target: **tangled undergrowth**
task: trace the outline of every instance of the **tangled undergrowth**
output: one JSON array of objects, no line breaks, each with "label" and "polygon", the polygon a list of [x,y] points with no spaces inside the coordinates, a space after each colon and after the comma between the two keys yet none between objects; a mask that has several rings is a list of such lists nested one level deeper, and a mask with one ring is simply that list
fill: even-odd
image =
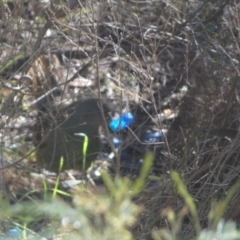
[{"label": "tangled undergrowth", "polygon": [[[108,233],[109,239],[118,239],[117,234],[126,229],[126,239],[168,239],[212,239],[216,236],[214,230],[220,228],[222,236],[231,229],[233,233],[238,233],[231,221],[225,225],[221,219],[230,220],[239,225],[239,190],[238,186],[239,170],[239,78],[239,1],[177,1],[173,0],[159,1],[67,1],[60,1],[49,1],[29,2],[22,4],[17,1],[0,3],[1,9],[1,31],[0,35],[1,61],[0,67],[1,81],[1,160],[1,190],[4,200],[18,208],[26,206],[18,203],[27,200],[33,202],[47,196],[48,189],[58,189],[58,193],[66,202],[71,203],[71,197],[66,194],[66,186],[63,191],[56,182],[68,182],[74,179],[71,173],[65,172],[59,177],[43,174],[35,164],[35,150],[42,138],[42,129],[36,128],[46,118],[56,121],[57,114],[74,102],[80,101],[88,96],[107,99],[117,105],[121,111],[130,111],[134,116],[134,122],[129,129],[118,133],[123,142],[122,153],[118,152],[116,169],[108,164],[104,165],[113,175],[117,172],[134,180],[138,178],[144,157],[147,152],[154,152],[154,162],[148,174],[143,191],[133,198],[123,195],[131,192],[131,184],[122,182],[117,177],[113,186],[108,179],[108,191],[113,194],[115,188],[122,186],[124,190],[121,196],[110,208],[119,203],[124,205],[122,211],[117,211],[106,220],[107,204],[101,205],[100,196],[93,200],[88,195],[84,201],[89,202],[99,218],[94,219],[94,211],[90,213],[91,231],[96,227],[102,228],[101,237],[112,227],[113,232]],[[71,207],[59,214],[53,207],[46,221],[37,216],[29,226],[36,232],[49,231],[49,235],[58,233],[53,226],[62,216],[76,214]],[[120,218],[121,212],[129,210],[133,215],[129,225],[119,224],[121,231],[117,231],[118,225],[112,226],[109,219]],[[160,131],[164,136],[161,142],[144,142],[143,133]],[[46,213],[54,204],[58,210],[66,208],[61,201],[48,205],[47,198],[35,213]],[[74,215],[73,219],[81,217],[83,225],[85,207],[81,206],[84,215]],[[34,215],[32,206],[23,216]],[[102,185],[86,191],[91,192],[100,190]],[[89,230],[84,236],[91,239]],[[81,236],[81,232],[77,232],[75,238]],[[0,217],[6,220],[7,214]],[[182,178],[175,176],[176,171]],[[103,202],[112,200],[106,198]]]}]

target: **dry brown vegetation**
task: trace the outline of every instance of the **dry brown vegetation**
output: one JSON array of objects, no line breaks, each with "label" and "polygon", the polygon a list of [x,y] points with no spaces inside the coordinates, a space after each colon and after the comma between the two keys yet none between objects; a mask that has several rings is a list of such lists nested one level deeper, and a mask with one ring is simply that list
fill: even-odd
[{"label": "dry brown vegetation", "polygon": [[[18,201],[19,197],[33,189],[40,192],[41,179],[32,179],[32,171],[35,172],[34,151],[39,142],[36,124],[42,116],[42,111],[52,116],[53,112],[67,106],[71,102],[91,96],[110,99],[122,109],[128,108],[135,116],[135,121],[124,140],[128,143],[129,135],[139,138],[144,130],[164,129],[166,133],[164,143],[147,146],[137,141],[131,145],[130,157],[136,162],[150,149],[155,153],[154,165],[149,175],[160,177],[158,184],[150,183],[135,201],[145,208],[132,229],[134,239],[159,239],[151,231],[163,228],[170,229],[164,214],[169,208],[183,215],[182,225],[176,231],[177,239],[192,239],[196,234],[192,217],[184,207],[185,201],[177,195],[169,173],[175,169],[181,176],[197,207],[199,220],[202,228],[208,227],[210,222],[208,214],[212,207],[212,202],[224,199],[230,188],[239,178],[240,161],[239,151],[240,73],[240,40],[240,4],[239,0],[211,1],[191,0],[139,1],[80,1],[72,10],[66,1],[28,1],[24,4],[18,1],[0,3],[0,71],[1,97],[0,108],[2,169],[1,174],[1,190],[11,203]],[[240,213],[239,204],[240,194],[238,189],[226,206],[223,217],[239,222]],[[139,171],[139,163],[132,171],[133,179]],[[54,185],[54,180],[46,177],[47,184]],[[120,170],[124,175],[129,166],[124,166]]]}]

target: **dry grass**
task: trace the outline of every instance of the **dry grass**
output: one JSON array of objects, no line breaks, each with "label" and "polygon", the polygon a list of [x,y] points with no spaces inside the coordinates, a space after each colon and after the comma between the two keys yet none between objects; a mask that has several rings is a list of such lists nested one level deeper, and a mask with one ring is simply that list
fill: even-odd
[{"label": "dry grass", "polygon": [[[193,225],[192,217],[185,208],[185,201],[178,196],[169,174],[173,169],[180,174],[197,207],[199,222],[204,229],[209,226],[208,214],[212,208],[212,202],[222,200],[239,178],[239,88],[239,1],[217,1],[212,3],[204,1],[122,1],[112,2],[101,0],[81,3],[79,7],[70,10],[62,0],[51,5],[40,3],[28,3],[28,9],[32,10],[30,18],[26,13],[27,9],[21,4],[14,3],[14,11],[8,3],[1,4],[2,29],[0,34],[1,62],[0,67],[1,81],[1,139],[3,144],[4,156],[13,161],[21,159],[26,161],[34,160],[34,156],[26,154],[33,150],[34,134],[34,124],[38,116],[39,104],[43,98],[54,97],[49,112],[61,106],[66,101],[72,101],[90,95],[112,98],[123,108],[128,107],[135,115],[135,124],[131,127],[134,134],[139,136],[143,130],[155,128],[168,130],[164,145],[156,145],[152,147],[140,146],[145,152],[148,147],[156,152],[155,160],[156,164],[151,173],[160,178],[156,186],[150,184],[135,201],[145,207],[132,231],[136,239],[150,239],[153,230],[164,228],[174,231],[169,224],[168,214],[173,210],[179,218],[175,222],[175,236],[179,239],[189,239],[196,235]],[[226,208],[223,217],[239,222],[239,191],[236,191]],[[65,94],[64,99],[53,94],[56,89],[61,89]]]}]

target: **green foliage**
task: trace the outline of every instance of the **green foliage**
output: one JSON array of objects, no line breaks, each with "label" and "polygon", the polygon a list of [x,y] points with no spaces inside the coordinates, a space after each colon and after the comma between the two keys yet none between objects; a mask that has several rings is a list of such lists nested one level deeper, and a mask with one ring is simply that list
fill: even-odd
[{"label": "green foliage", "polygon": [[[131,5],[131,1],[108,2],[78,1],[82,5],[72,10],[67,8],[67,1],[55,1],[50,5],[50,1],[28,1],[30,8],[26,9],[24,1],[9,1],[1,0],[1,22],[2,26],[1,43],[1,61],[0,74],[8,77],[1,80],[4,97],[2,103],[10,96],[14,98],[3,113],[11,117],[32,114],[29,105],[31,93],[23,97],[22,106],[18,108],[22,92],[17,93],[16,89],[27,91],[21,85],[17,75],[21,76],[28,72],[15,72],[14,67],[21,60],[30,54],[31,61],[35,61],[39,54],[62,48],[62,43],[85,49],[92,62],[99,66],[99,57],[105,48],[109,48],[106,55],[115,56],[116,67],[102,71],[102,66],[95,71],[95,66],[88,67],[90,75],[99,75],[97,81],[105,77],[113,82],[121,82],[121,91],[130,90],[124,86],[124,79],[133,79],[136,84],[134,95],[144,97],[147,101],[166,92],[179,93],[178,85],[191,86],[186,95],[189,99],[179,99],[181,107],[173,105],[176,112],[180,111],[179,118],[181,133],[174,133],[176,136],[182,134],[187,141],[179,146],[185,151],[182,156],[175,156],[171,140],[167,149],[172,170],[177,164],[183,176],[190,176],[189,186],[194,181],[201,185],[194,196],[196,188],[190,190],[176,172],[170,173],[174,187],[163,192],[158,188],[163,182],[164,177],[150,177],[159,183],[156,194],[160,195],[152,209],[145,211],[160,210],[154,215],[145,215],[144,223],[138,222],[137,218],[142,209],[133,202],[140,194],[145,185],[153,158],[150,153],[146,157],[139,178],[135,181],[117,176],[113,180],[106,172],[102,173],[107,192],[96,195],[85,186],[80,186],[73,191],[72,195],[61,190],[59,176],[51,189],[47,186],[47,182],[43,181],[43,201],[36,201],[32,196],[36,191],[25,194],[24,199],[28,198],[30,202],[18,204],[10,208],[4,201],[0,203],[1,219],[10,217],[19,221],[23,226],[24,239],[26,236],[26,229],[30,223],[47,218],[48,222],[43,228],[46,236],[61,234],[61,239],[134,239],[130,229],[136,223],[144,229],[146,222],[153,222],[157,224],[146,229],[152,233],[153,239],[180,239],[179,235],[184,229],[184,218],[189,214],[196,235],[196,239],[240,239],[239,232],[233,222],[224,222],[222,219],[227,208],[240,186],[239,180],[232,188],[228,186],[238,179],[239,160],[233,156],[238,153],[239,143],[230,138],[229,143],[232,147],[226,148],[217,141],[206,141],[196,134],[203,132],[201,127],[210,125],[214,128],[224,127],[239,129],[236,113],[239,112],[239,86],[232,84],[234,77],[239,75],[238,49],[239,25],[239,10],[234,1],[188,1],[178,0],[135,2]],[[19,140],[20,144],[16,144],[13,136],[13,144],[2,150],[9,159],[28,157],[33,149],[21,151],[21,146],[25,144],[25,140]],[[208,215],[209,223],[207,229],[202,230],[201,223],[204,211],[210,207],[197,208],[206,203],[200,201],[204,198],[208,204],[213,206]],[[84,137],[82,170],[86,170],[86,161],[88,137],[80,133]],[[221,201],[210,203],[209,198],[214,198],[213,191],[224,193],[220,196]],[[62,201],[59,196],[66,198],[73,197],[74,208]],[[163,229],[159,221],[161,211],[166,224]],[[117,63],[116,57],[129,64],[129,72],[124,64]],[[160,198],[166,195],[173,201],[168,204]],[[7,3],[14,2],[13,10],[5,8]],[[27,13],[29,9],[34,12],[33,19],[30,20]],[[179,202],[184,205],[181,209],[173,210]],[[63,169],[64,159],[60,160],[59,171]],[[156,115],[163,111],[164,103],[160,109],[156,108]],[[201,160],[208,160],[203,171]],[[172,103],[166,100],[173,96],[169,94],[162,102]],[[139,81],[141,85],[141,92],[137,91]],[[31,62],[25,62],[26,71]],[[58,66],[49,66],[52,72]],[[210,171],[211,175],[201,178]],[[2,136],[10,135],[8,130]],[[177,79],[175,87],[173,79]],[[84,45],[78,44],[79,39]],[[119,56],[112,53],[119,52]],[[213,147],[207,147],[213,143]],[[151,196],[152,200],[157,196]]]},{"label": "green foliage", "polygon": [[184,200],[184,201],[186,204],[192,215],[195,227],[196,232],[199,233],[200,229],[200,225],[199,220],[197,214],[197,208],[193,200],[193,199],[188,192],[185,185],[184,184],[179,175],[177,172],[173,171],[171,174],[172,179],[176,187],[179,194]]},{"label": "green foliage", "polygon": [[[135,204],[132,200],[140,194],[146,183],[146,179],[149,173],[150,166],[152,165],[153,157],[151,153],[147,153],[146,157],[140,174],[136,181],[132,181],[128,178],[123,178],[116,176],[113,180],[107,172],[101,171],[106,188],[101,193],[95,194],[88,186],[82,185],[74,188],[71,195],[74,204],[74,208],[67,203],[62,201],[58,196],[71,196],[59,189],[60,183],[60,178],[56,183],[52,193],[49,197],[46,183],[44,183],[44,201],[30,201],[17,204],[11,207],[6,207],[5,215],[1,216],[6,219],[10,217],[16,221],[22,223],[22,233],[26,236],[22,239],[27,239],[32,233],[27,227],[33,222],[42,221],[42,219],[48,219],[49,224],[44,229],[42,236],[49,237],[56,235],[63,239],[114,239],[122,239],[130,240],[134,239],[133,235],[130,230],[137,222],[138,216],[144,209],[140,206]],[[185,216],[190,212],[195,230],[197,234],[196,240],[209,239],[218,239],[222,240],[229,239],[239,239],[240,233],[233,222],[224,222],[221,218],[230,200],[239,188],[240,180],[233,186],[223,200],[216,204],[209,214],[210,226],[202,231],[199,221],[196,203],[188,192],[184,183],[177,172],[173,171],[171,175],[172,180],[180,197],[182,198],[185,204],[178,213],[170,208],[166,208],[162,210],[162,217],[166,219],[169,225],[169,229],[164,228],[152,230],[152,237],[156,240],[160,239],[171,240],[179,239],[179,233],[182,229]],[[2,201],[1,206],[5,205]]]},{"label": "green foliage", "polygon": [[223,240],[233,240],[240,239],[240,231],[236,229],[236,224],[233,222],[232,221],[224,222],[224,220],[220,220],[217,224],[216,229],[214,230],[202,230],[198,238],[195,239],[198,240],[216,240],[214,239]]},{"label": "green foliage", "polygon": [[168,208],[163,211],[163,217],[165,217],[170,225],[170,231],[165,228],[158,230],[154,230],[152,235],[155,240],[164,239],[166,240],[179,239],[178,235],[180,231],[183,226],[183,220],[189,211],[192,216],[192,220],[196,230],[197,234],[196,240],[212,240],[216,239],[220,240],[235,239],[240,239],[240,232],[237,228],[235,223],[231,221],[225,222],[222,218],[230,201],[234,195],[240,188],[240,181],[237,181],[234,186],[231,187],[226,196],[223,200],[215,204],[214,208],[210,211],[209,216],[209,224],[208,229],[201,229],[198,214],[197,207],[192,198],[188,192],[185,185],[177,172],[173,171],[171,174],[172,179],[179,195],[184,201],[184,203],[187,205],[182,208],[180,212],[176,214],[173,210]]},{"label": "green foliage", "polygon": [[45,237],[56,235],[61,235],[61,239],[118,239],[129,240],[133,239],[133,235],[129,230],[137,221],[137,217],[143,208],[133,203],[132,199],[138,195],[145,185],[147,176],[153,160],[153,156],[150,152],[146,157],[140,175],[136,181],[132,181],[128,178],[123,178],[116,176],[113,180],[107,172],[102,171],[102,175],[107,189],[103,186],[105,190],[99,194],[94,194],[87,186],[83,185],[76,187],[72,192],[74,207],[63,201],[58,197],[63,195],[68,196],[70,195],[59,190],[60,183],[58,179],[53,190],[53,194],[47,197],[48,190],[45,182],[43,182],[45,199],[44,201],[30,201],[17,204],[8,209],[8,216],[28,227],[32,222],[47,218],[49,223],[44,232]]},{"label": "green foliage", "polygon": [[215,204],[215,205],[209,214],[209,219],[211,223],[210,227],[211,229],[215,229],[218,224],[220,223],[220,219],[221,219],[230,201],[233,197],[236,192],[240,189],[240,180],[238,180],[229,190],[226,196],[223,200],[218,203]]},{"label": "green foliage", "polygon": [[87,151],[89,143],[89,139],[87,135],[83,133],[75,133],[75,135],[84,137],[83,150],[82,148],[83,154],[83,161],[82,170],[84,171],[86,168],[86,161]]},{"label": "green foliage", "polygon": [[0,71],[0,74],[4,72],[4,71],[15,63],[20,59],[25,56],[26,53],[23,51],[20,52],[15,55],[17,56],[11,57],[11,59],[4,63],[5,64],[1,67]]}]

